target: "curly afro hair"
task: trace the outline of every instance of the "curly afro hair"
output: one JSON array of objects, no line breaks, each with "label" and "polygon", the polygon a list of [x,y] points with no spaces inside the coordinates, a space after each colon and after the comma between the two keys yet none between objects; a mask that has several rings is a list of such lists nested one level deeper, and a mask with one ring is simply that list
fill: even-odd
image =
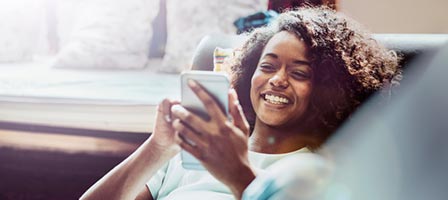
[{"label": "curly afro hair", "polygon": [[383,88],[388,92],[394,86],[398,85],[401,78],[401,71],[399,67],[399,58],[395,52],[387,49],[371,37],[361,26],[351,19],[326,7],[306,7],[295,10],[291,10],[281,14],[267,26],[253,30],[249,35],[238,56],[231,61],[232,83],[238,93],[240,102],[252,128],[255,122],[255,114],[251,104],[250,95],[251,78],[257,66],[264,47],[275,34],[283,31],[287,31],[302,39],[307,45],[315,80],[313,80],[314,88],[312,92],[311,101],[303,122],[308,130],[317,140],[322,142],[336,130],[363,101],[373,93]]}]

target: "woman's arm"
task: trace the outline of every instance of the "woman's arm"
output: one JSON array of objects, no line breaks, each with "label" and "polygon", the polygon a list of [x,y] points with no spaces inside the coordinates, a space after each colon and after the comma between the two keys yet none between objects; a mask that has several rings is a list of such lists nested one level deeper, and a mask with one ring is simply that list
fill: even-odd
[{"label": "woman's arm", "polygon": [[138,196],[134,199],[137,200],[154,200],[150,191],[148,187],[145,185]]},{"label": "woman's arm", "polygon": [[175,155],[180,151],[179,142],[175,135],[174,131],[171,125],[171,116],[170,112],[171,106],[178,103],[169,100],[165,100],[158,106],[158,112],[156,116],[156,122],[153,133],[140,147],[127,158],[109,172],[91,187],[82,195],[81,199],[135,199],[141,192],[146,183],[157,171],[160,168]]}]

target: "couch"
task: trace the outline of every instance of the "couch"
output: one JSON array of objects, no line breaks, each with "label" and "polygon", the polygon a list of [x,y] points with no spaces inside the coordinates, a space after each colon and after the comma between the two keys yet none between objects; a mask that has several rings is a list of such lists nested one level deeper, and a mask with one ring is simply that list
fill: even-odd
[{"label": "couch", "polygon": [[[311,159],[305,164],[296,162],[304,159],[291,157],[276,164],[266,173],[259,176],[248,188],[245,193],[245,198],[256,199],[301,199],[300,193],[307,199],[337,199],[349,196],[355,199],[401,199],[419,199],[423,196],[432,199],[446,199],[446,192],[442,185],[446,185],[446,176],[444,170],[448,164],[446,157],[439,149],[446,149],[446,124],[443,119],[447,117],[446,106],[447,93],[434,88],[441,80],[437,72],[444,71],[439,61],[439,66],[429,66],[435,64],[432,60],[435,55],[439,59],[444,56],[438,54],[441,48],[447,56],[448,34],[375,34],[374,38],[391,50],[395,50],[402,59],[399,63],[403,66],[404,72],[403,87],[398,88],[402,95],[398,96],[385,107],[372,109],[371,105],[372,100],[362,107],[361,112],[357,112],[352,120],[334,135],[324,147],[324,152],[331,152],[334,168],[330,169],[325,168],[322,161]],[[193,60],[192,69],[197,70],[213,70],[213,55],[215,47],[228,48],[235,48],[242,44],[245,38],[241,36],[217,35],[210,35],[203,38],[196,49]],[[425,74],[416,73],[416,69],[430,72]],[[307,166],[319,166],[307,171]],[[421,114],[429,117],[423,120]],[[411,98],[403,94],[411,93]],[[434,138],[427,138],[428,133]],[[437,102],[434,97],[441,98]],[[318,175],[319,179],[311,178]],[[316,196],[306,196],[312,194]]]},{"label": "couch", "polygon": [[[126,152],[119,155],[99,155],[77,154],[62,152],[30,151],[26,151],[2,148],[0,152],[0,160],[2,160],[2,164],[0,164],[0,174],[4,181],[0,185],[0,199],[73,199],[77,198],[90,186],[98,179],[127,156],[130,152]],[[375,37],[389,48],[397,50],[399,54],[403,55],[402,63],[405,67],[409,67],[408,63],[415,59],[416,56],[433,52],[448,41],[448,34],[376,34]],[[243,36],[214,34],[204,37],[198,45],[194,53],[192,69],[199,70],[211,70],[213,66],[213,52],[216,47],[235,47],[241,44],[245,39]],[[147,136],[142,136],[134,144],[136,148]],[[124,135],[117,135],[114,139],[123,141]],[[92,137],[101,137],[92,135]]]},{"label": "couch", "polygon": [[[445,170],[448,165],[446,157],[446,142],[448,138],[446,134],[447,99],[448,95],[445,90],[438,87],[447,83],[442,74],[447,71],[446,66],[448,51],[448,34],[375,34],[374,37],[387,48],[395,50],[402,58],[400,62],[404,70],[404,78],[401,85],[398,89],[401,95],[397,96],[385,107],[372,109],[372,101],[378,100],[374,98],[362,106],[360,111],[355,114],[353,119],[345,125],[325,144],[323,153],[331,152],[332,168],[323,167],[324,162],[315,158],[309,160],[307,164],[296,162],[304,159],[291,157],[281,161],[264,174],[260,175],[248,188],[245,192],[245,197],[252,199],[302,199],[302,194],[308,199],[340,199],[348,196],[354,199],[395,199],[421,199],[422,197],[432,199],[446,199],[447,194],[444,187],[447,182]],[[217,35],[210,35],[202,39],[194,55],[192,69],[197,70],[213,70],[213,52],[216,47],[227,48],[235,48],[242,44],[245,38],[241,36]],[[428,73],[416,73],[416,70],[422,70]],[[313,170],[308,170],[308,166],[314,166]],[[319,177],[317,181],[313,175]]]}]

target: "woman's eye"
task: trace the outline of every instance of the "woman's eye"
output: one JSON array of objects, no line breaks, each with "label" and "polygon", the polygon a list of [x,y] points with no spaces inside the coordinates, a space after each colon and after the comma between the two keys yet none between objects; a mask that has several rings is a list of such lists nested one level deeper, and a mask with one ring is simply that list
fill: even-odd
[{"label": "woman's eye", "polygon": [[275,71],[275,67],[271,65],[267,64],[263,64],[259,66],[262,71],[267,72],[271,72]]},{"label": "woman's eye", "polygon": [[306,80],[311,78],[311,76],[307,73],[299,71],[294,71],[296,72],[292,72],[291,75],[294,79],[301,80]]}]

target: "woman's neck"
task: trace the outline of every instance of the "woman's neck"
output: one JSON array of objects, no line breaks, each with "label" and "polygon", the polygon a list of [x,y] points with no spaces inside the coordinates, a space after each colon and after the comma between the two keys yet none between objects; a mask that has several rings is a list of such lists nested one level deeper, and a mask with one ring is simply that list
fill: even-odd
[{"label": "woman's neck", "polygon": [[292,152],[293,151],[298,150],[311,144],[312,140],[308,133],[304,131],[301,131],[301,128],[295,127],[273,127],[257,121],[255,124],[254,130],[250,138],[249,148],[252,151],[263,153],[275,154]]}]

